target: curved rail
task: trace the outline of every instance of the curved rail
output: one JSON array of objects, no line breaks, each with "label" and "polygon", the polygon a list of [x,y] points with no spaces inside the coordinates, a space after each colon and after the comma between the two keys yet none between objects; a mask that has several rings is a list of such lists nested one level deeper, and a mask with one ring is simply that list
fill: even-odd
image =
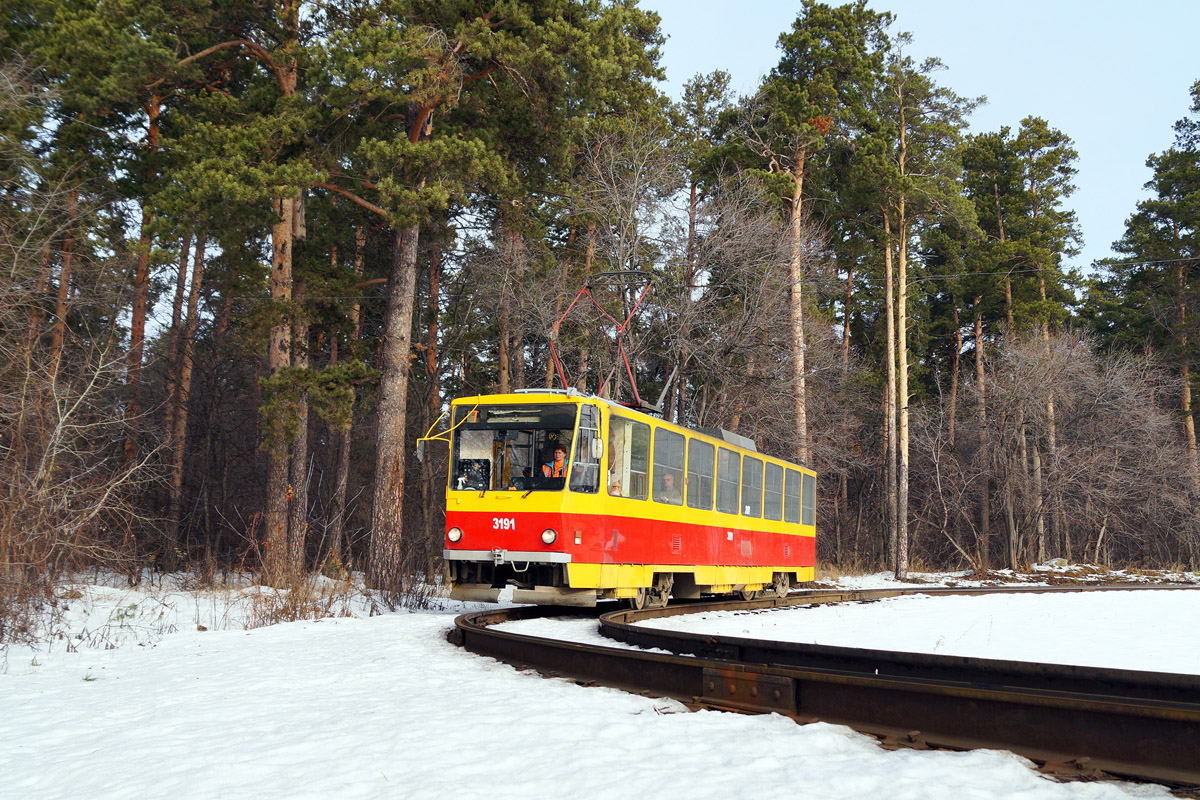
[{"label": "curved rail", "polygon": [[917,593],[934,595],[1131,589],[1127,587],[1024,587],[1017,589],[939,589],[806,592],[781,599],[695,604],[640,611],[619,610],[600,616],[601,634],[633,644],[673,651],[665,654],[560,641],[495,629],[496,623],[549,616],[591,616],[573,609],[525,607],[460,615],[450,638],[470,651],[543,672],[683,701],[690,706],[754,713],[782,713],[803,722],[822,720],[882,737],[885,745],[963,749],[982,747],[1007,749],[1042,763],[1049,773],[1083,775],[1111,774],[1200,787],[1200,678],[1194,676],[866,650],[661,631],[633,625],[634,621],[712,610],[746,610],[883,598]]}]

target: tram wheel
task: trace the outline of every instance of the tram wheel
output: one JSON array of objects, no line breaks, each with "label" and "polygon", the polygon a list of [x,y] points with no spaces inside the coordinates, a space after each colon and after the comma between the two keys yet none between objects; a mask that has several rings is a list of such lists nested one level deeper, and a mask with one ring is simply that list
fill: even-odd
[{"label": "tram wheel", "polygon": [[650,590],[646,588],[638,588],[634,597],[629,599],[630,604],[633,609],[638,611],[643,610],[650,604],[651,594]]},{"label": "tram wheel", "polygon": [[776,598],[785,598],[788,594],[790,590],[790,577],[788,573],[776,573],[773,577],[772,587]]},{"label": "tram wheel", "polygon": [[742,589],[739,593],[741,598],[746,601],[756,600],[759,595],[759,590],[754,590]]}]

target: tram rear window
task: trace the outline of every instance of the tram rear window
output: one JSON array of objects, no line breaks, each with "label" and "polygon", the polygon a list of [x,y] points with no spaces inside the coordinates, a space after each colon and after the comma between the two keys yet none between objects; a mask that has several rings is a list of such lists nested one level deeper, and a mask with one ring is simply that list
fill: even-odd
[{"label": "tram rear window", "polygon": [[573,404],[543,404],[535,405],[460,406],[456,408],[449,487],[453,490],[489,491],[493,490],[536,491],[556,491],[564,488],[571,463],[578,456],[573,451],[573,444],[577,406]]},{"label": "tram rear window", "polygon": [[815,505],[816,479],[813,475],[803,474],[803,481],[802,504],[802,524],[807,525],[815,525]]},{"label": "tram rear window", "polygon": [[786,473],[784,497],[784,521],[791,523],[800,523],[801,478],[801,473],[795,470],[787,469]]}]

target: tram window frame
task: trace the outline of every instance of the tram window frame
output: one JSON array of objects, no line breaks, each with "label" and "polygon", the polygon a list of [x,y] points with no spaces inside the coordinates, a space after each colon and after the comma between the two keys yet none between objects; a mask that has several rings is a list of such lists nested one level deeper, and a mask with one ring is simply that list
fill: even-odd
[{"label": "tram window frame", "polygon": [[802,525],[815,525],[815,499],[816,481],[815,476],[803,473],[802,500]]},{"label": "tram window frame", "polygon": [[[608,489],[610,495],[631,499],[646,500],[649,493],[650,425],[613,413],[609,421],[607,456],[608,460]],[[618,486],[617,491],[613,491],[614,486]]]},{"label": "tram window frame", "polygon": [[765,467],[764,486],[763,517],[768,520],[777,521],[782,520],[782,504],[783,498],[784,468],[778,464],[767,462]]},{"label": "tram window frame", "polygon": [[[739,510],[741,460],[739,454],[735,451],[724,448],[718,448],[716,492],[716,507],[718,511],[730,514],[737,514]],[[732,497],[727,493],[732,490]]]},{"label": "tram window frame", "polygon": [[[652,497],[655,502],[679,506],[683,504],[683,495],[686,440],[684,435],[662,427],[656,427],[654,431],[652,480],[655,488]],[[663,478],[668,475],[672,476],[677,499],[673,500],[666,499],[665,487],[661,485]]]},{"label": "tram window frame", "polygon": [[455,406],[455,431],[452,439],[448,489],[456,491],[564,491],[567,477],[546,477],[540,468],[553,458],[554,445],[561,443],[571,454],[579,407],[573,403],[534,403]]},{"label": "tram window frame", "polygon": [[784,522],[799,524],[801,519],[801,495],[802,475],[798,470],[787,469],[785,475],[784,500]]},{"label": "tram window frame", "polygon": [[745,455],[743,458],[741,484],[741,508],[743,516],[761,518],[763,501],[763,460]]},{"label": "tram window frame", "polygon": [[712,443],[689,437],[687,459],[687,507],[704,510],[712,510],[714,501],[716,448]]},{"label": "tram window frame", "polygon": [[600,440],[600,412],[598,407],[584,403],[580,408],[577,434],[575,438],[575,451],[572,463],[569,487],[571,492],[596,494],[599,490],[600,484],[600,458],[596,454],[595,442]]}]

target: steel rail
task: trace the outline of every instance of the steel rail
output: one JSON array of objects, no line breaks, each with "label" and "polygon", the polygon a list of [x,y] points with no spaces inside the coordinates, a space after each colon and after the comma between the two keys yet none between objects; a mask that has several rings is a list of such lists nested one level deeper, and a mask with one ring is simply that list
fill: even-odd
[{"label": "steel rail", "polygon": [[[823,720],[882,737],[891,746],[1007,749],[1040,762],[1050,773],[1084,775],[1111,774],[1188,786],[1200,786],[1200,677],[822,647],[660,631],[632,625],[635,620],[711,610],[749,610],[898,596],[902,594],[984,594],[998,590],[923,589],[814,592],[761,601],[694,604],[639,612],[615,611],[601,616],[602,633],[640,645],[680,651],[667,654],[546,639],[495,628],[501,622],[552,616],[590,616],[575,610],[527,606],[458,616],[449,638],[473,652],[525,668],[685,702],[691,706],[754,713],[780,713],[804,722]],[[1030,587],[1018,591],[1062,591],[1066,588]]]}]

